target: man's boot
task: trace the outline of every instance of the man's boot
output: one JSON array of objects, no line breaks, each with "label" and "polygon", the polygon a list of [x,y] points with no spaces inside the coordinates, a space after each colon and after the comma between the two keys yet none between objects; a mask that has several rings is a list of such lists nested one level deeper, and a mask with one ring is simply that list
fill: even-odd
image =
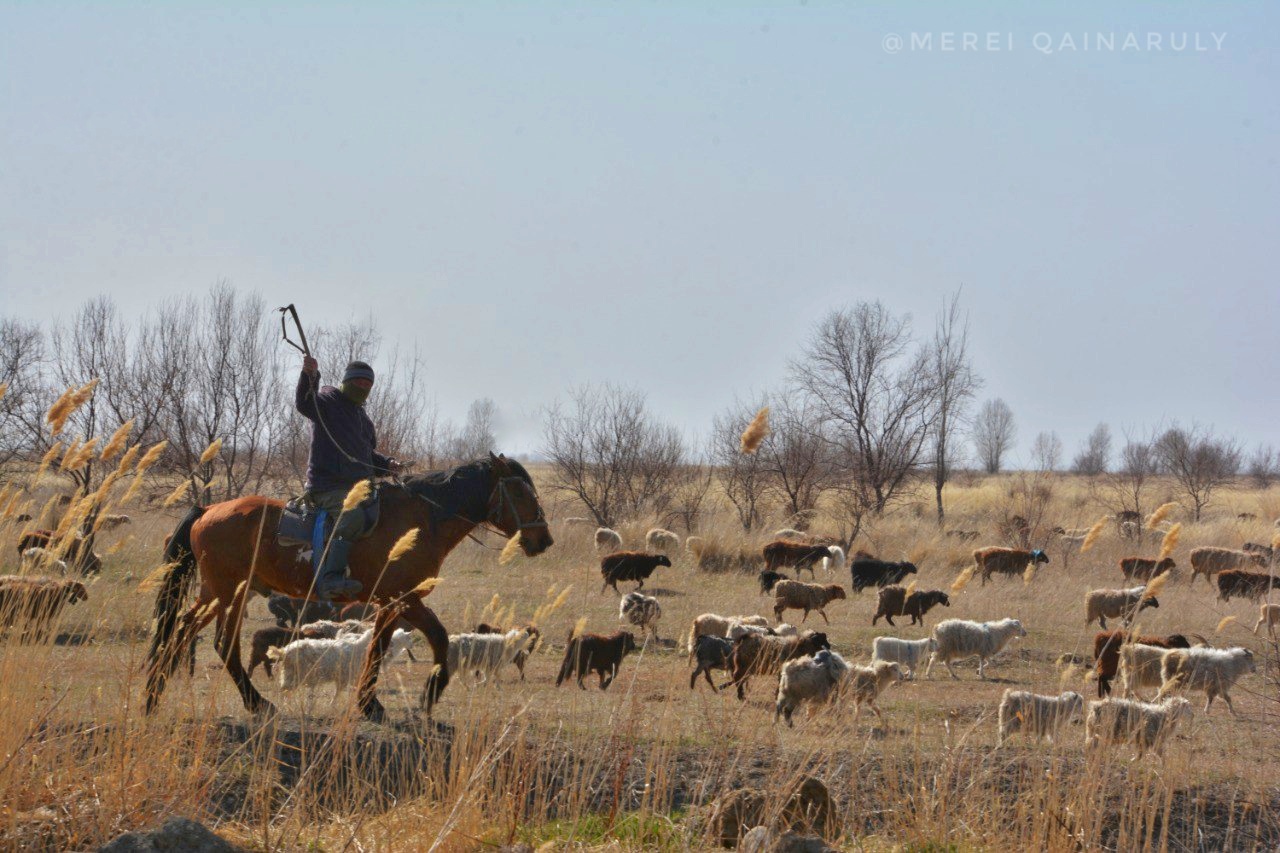
[{"label": "man's boot", "polygon": [[346,540],[335,537],[330,542],[321,566],[317,573],[315,594],[319,600],[330,600],[355,596],[363,589],[362,584],[348,576],[348,558],[352,543]]}]

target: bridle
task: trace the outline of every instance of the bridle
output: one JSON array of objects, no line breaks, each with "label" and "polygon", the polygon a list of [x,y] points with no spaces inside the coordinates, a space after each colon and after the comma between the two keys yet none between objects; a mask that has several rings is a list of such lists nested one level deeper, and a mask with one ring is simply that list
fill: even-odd
[{"label": "bridle", "polygon": [[499,477],[495,492],[498,498],[490,511],[486,521],[491,525],[500,529],[499,520],[502,510],[506,509],[515,525],[517,535],[522,530],[538,528],[547,529],[548,525],[540,505],[535,501],[537,512],[536,517],[528,521],[521,519],[517,506],[511,492],[511,483],[520,483],[523,487],[531,489],[524,478],[513,475]]}]

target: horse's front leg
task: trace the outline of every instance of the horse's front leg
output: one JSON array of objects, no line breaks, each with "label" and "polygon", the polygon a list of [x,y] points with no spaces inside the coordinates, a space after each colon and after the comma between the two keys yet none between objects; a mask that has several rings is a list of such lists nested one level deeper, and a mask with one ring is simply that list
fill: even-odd
[{"label": "horse's front leg", "polygon": [[240,635],[244,612],[249,593],[247,584],[242,582],[231,597],[230,605],[217,615],[216,646],[227,670],[238,688],[244,707],[252,713],[273,713],[275,709],[254,686],[242,665]]},{"label": "horse's front leg", "polygon": [[392,606],[378,607],[376,614],[372,640],[367,651],[359,682],[358,693],[358,706],[365,717],[372,722],[382,723],[386,716],[384,708],[377,698],[376,693],[379,670],[387,648],[399,614],[399,608]]},{"label": "horse's front leg", "polygon": [[451,675],[448,669],[448,632],[434,612],[424,604],[417,595],[411,594],[404,599],[404,610],[402,615],[405,620],[424,633],[431,648],[435,667],[425,684],[420,703],[429,713],[449,682]]}]

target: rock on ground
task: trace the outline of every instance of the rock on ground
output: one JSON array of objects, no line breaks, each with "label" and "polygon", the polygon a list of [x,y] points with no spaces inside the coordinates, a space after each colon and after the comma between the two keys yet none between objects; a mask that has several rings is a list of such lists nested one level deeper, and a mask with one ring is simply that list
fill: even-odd
[{"label": "rock on ground", "polygon": [[99,849],[99,853],[180,853],[244,853],[244,849],[225,840],[198,822],[182,817],[170,817],[161,827],[147,831],[131,831],[123,834]]}]

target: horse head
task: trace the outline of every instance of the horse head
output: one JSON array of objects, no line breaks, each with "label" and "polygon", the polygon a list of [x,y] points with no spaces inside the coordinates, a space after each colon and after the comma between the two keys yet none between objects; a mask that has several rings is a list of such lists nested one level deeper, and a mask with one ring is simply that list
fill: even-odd
[{"label": "horse head", "polygon": [[493,487],[489,500],[487,521],[508,537],[520,534],[521,549],[528,556],[533,557],[547,550],[554,543],[530,475],[519,462],[490,452],[489,458],[493,481]]}]

